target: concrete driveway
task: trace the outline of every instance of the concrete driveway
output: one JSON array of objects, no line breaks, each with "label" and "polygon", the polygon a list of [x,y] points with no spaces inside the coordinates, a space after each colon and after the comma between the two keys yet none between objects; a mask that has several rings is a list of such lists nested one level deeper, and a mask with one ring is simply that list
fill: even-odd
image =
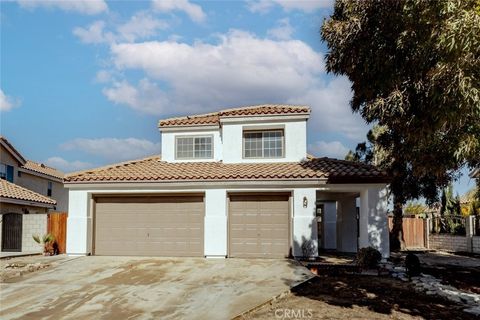
[{"label": "concrete driveway", "polygon": [[29,275],[8,280],[0,285],[0,319],[178,319],[182,318],[211,319],[228,319],[267,301],[312,276],[308,270],[289,260],[237,259],[155,258],[110,257],[79,257],[68,261],[50,269]]}]

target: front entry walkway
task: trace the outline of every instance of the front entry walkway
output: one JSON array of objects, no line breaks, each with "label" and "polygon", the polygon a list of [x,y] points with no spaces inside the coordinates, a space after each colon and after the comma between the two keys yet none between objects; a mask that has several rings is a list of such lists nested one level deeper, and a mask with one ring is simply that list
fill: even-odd
[{"label": "front entry walkway", "polygon": [[231,259],[213,260],[198,258],[160,258],[104,257],[94,256],[74,259],[46,271],[8,280],[0,285],[1,298],[0,311],[0,319],[127,319],[226,319],[231,318],[255,307],[288,290],[292,287],[312,277],[309,271],[294,261],[288,260],[246,259]]}]

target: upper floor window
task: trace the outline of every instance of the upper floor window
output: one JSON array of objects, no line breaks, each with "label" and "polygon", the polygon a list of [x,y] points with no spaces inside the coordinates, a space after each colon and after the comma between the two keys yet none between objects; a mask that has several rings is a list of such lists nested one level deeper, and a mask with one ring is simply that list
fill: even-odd
[{"label": "upper floor window", "polygon": [[243,142],[244,158],[279,158],[284,157],[284,134],[283,130],[265,130],[263,131],[244,131],[243,136]]},{"label": "upper floor window", "polygon": [[14,167],[12,166],[1,163],[0,164],[0,179],[4,179],[10,182],[13,182],[14,176]]},{"label": "upper floor window", "polygon": [[48,181],[47,190],[47,196],[51,197],[52,195],[53,183],[50,181]]},{"label": "upper floor window", "polygon": [[175,154],[176,159],[181,159],[185,160],[192,159],[209,159],[213,158],[213,151],[212,136],[179,136],[181,137],[176,137]]}]

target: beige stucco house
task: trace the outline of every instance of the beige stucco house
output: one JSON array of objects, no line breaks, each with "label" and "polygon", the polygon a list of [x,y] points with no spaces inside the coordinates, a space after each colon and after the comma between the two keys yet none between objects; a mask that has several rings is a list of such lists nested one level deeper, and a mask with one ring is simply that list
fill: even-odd
[{"label": "beige stucco house", "polygon": [[45,234],[47,229],[47,212],[52,211],[61,211],[66,212],[68,208],[68,192],[63,186],[63,173],[53,168],[25,159],[5,137],[0,137],[0,209],[1,221],[0,235],[2,251],[16,251],[29,252],[39,250],[39,246],[32,240],[32,234]]}]

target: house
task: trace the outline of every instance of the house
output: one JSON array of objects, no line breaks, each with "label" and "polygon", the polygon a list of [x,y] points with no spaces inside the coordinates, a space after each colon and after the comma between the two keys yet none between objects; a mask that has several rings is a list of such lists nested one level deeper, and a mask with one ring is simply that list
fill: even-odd
[{"label": "house", "polygon": [[68,191],[63,186],[63,173],[53,168],[25,159],[5,137],[0,136],[0,211],[1,219],[0,238],[2,242],[1,249],[5,252],[25,252],[38,251],[39,246],[32,240],[32,234],[44,234],[47,230],[47,213],[53,210],[65,212],[68,208]]},{"label": "house", "polygon": [[[303,106],[275,105],[260,105],[226,110],[213,113],[160,120],[158,125],[161,135],[162,155],[117,164],[67,175],[64,184],[69,190],[69,212],[67,242],[67,253],[74,255],[113,255],[279,258],[290,256],[316,256],[320,250],[335,250],[343,252],[356,252],[359,247],[375,246],[386,258],[389,254],[389,242],[387,219],[387,176],[377,168],[363,164],[328,158],[313,158],[307,154],[307,124],[311,109]],[[357,197],[360,205],[357,213]]]}]

